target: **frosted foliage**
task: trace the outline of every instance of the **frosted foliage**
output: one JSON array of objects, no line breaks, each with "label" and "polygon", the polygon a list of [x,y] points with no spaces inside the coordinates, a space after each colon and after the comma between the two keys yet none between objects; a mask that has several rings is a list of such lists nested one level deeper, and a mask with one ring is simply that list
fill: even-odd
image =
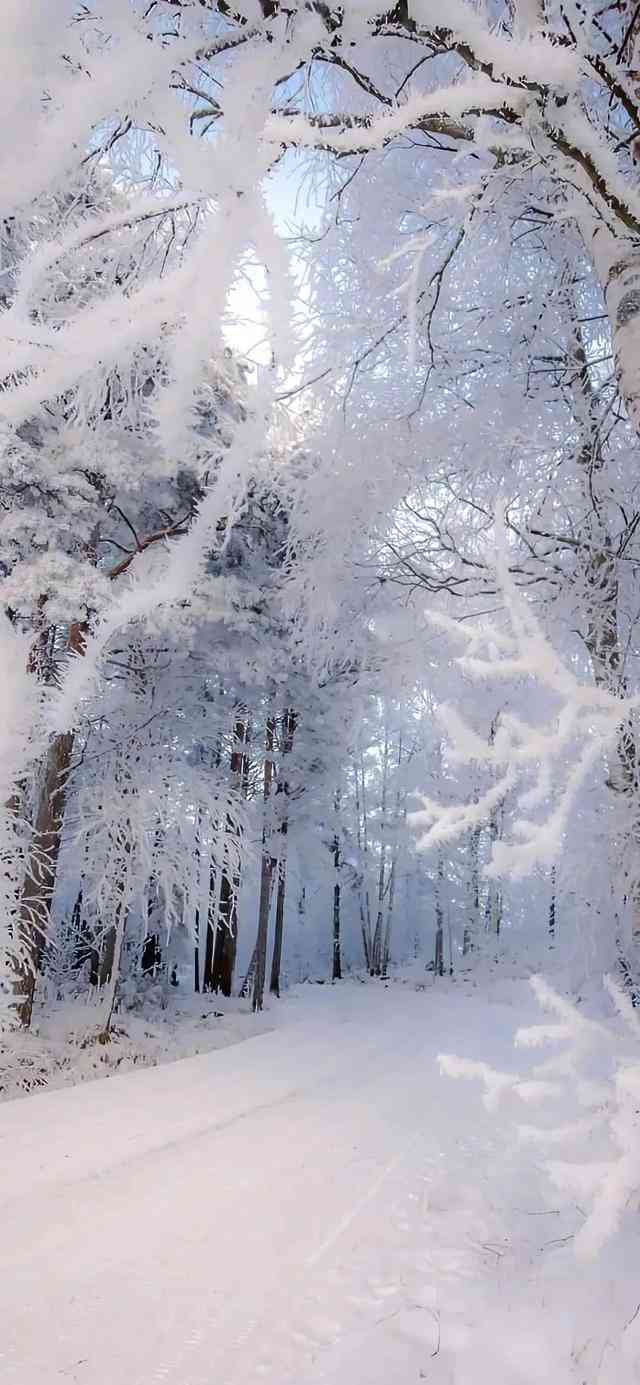
[{"label": "frosted foliage", "polygon": [[[636,1239],[640,1192],[640,471],[640,106],[640,11],[634,0],[410,0],[384,7],[373,0],[4,0],[0,188],[0,1097],[211,1047],[267,1029],[259,1043],[80,1093],[59,1093],[6,1118],[5,1252],[11,1267],[0,1356],[16,1379],[194,1380],[460,1385],[638,1385],[640,1328]],[[100,1312],[87,1312],[86,1286],[101,1282]],[[461,1081],[481,1084],[476,1110]]]},{"label": "frosted foliage", "polygon": [[[638,702],[636,419],[640,205],[635,174],[636,70],[622,7],[608,7],[606,24],[582,7],[519,3],[420,0],[385,11],[367,0],[349,5],[120,0],[84,5],[7,6],[3,93],[10,138],[0,152],[4,206],[0,231],[1,457],[0,594],[27,663],[37,668],[41,704],[9,744],[7,791],[24,781],[32,825],[37,814],[43,746],[72,731],[68,791],[50,835],[63,854],[53,913],[63,932],[82,892],[103,937],[125,912],[142,943],[145,890],[163,874],[165,937],[192,938],[208,864],[229,884],[226,863],[253,911],[264,878],[290,842],[296,891],[307,909],[307,843],[315,832],[316,921],[305,961],[300,923],[296,967],[327,959],[325,900],[341,898],[350,964],[390,930],[403,884],[402,943],[442,972],[444,933],[450,968],[517,948],[521,925],[538,953],[556,945],[555,903],[588,967],[633,911],[638,841],[634,725]],[[230,355],[247,301],[260,317],[259,369]],[[83,886],[68,850],[80,805],[88,822]],[[294,708],[300,759],[287,779],[281,726]],[[161,852],[153,843],[158,812],[172,828]],[[236,726],[253,739],[239,771]],[[280,738],[270,785],[270,722]],[[521,1100],[534,1100],[538,1079],[517,1085]],[[552,1024],[535,1042],[562,1037]]]},{"label": "frosted foliage", "polygon": [[428,619],[452,639],[465,641],[465,653],[456,660],[463,673],[476,683],[526,679],[549,694],[554,711],[548,721],[535,725],[507,711],[501,713],[494,739],[484,741],[451,705],[440,706],[438,715],[450,739],[449,756],[453,764],[472,764],[493,775],[493,782],[471,803],[445,806],[422,795],[423,807],[410,815],[410,822],[419,833],[418,848],[425,851],[452,840],[486,820],[496,805],[508,799],[513,802],[512,837],[494,842],[486,875],[523,878],[539,866],[551,866],[558,857],[579,794],[595,767],[615,745],[621,728],[640,704],[639,696],[623,697],[583,681],[555,651],[528,602],[516,586],[509,569],[505,529],[499,515],[496,520],[496,574],[508,621],[508,627],[484,620],[462,626],[448,616],[433,612]]},{"label": "frosted foliage", "polygon": [[[496,1072],[487,1065],[442,1055],[439,1066],[448,1077],[481,1079],[485,1088],[484,1104],[491,1110],[510,1094],[540,1107],[546,1118],[543,1125],[516,1124],[520,1140],[546,1159],[544,1166],[551,1183],[563,1194],[574,1196],[584,1210],[584,1220],[573,1240],[577,1259],[592,1260],[618,1232],[625,1217],[637,1215],[640,1193],[640,1119],[638,1111],[640,1092],[640,1063],[635,1050],[639,1036],[637,1016],[623,990],[609,977],[604,977],[606,986],[627,1032],[585,1017],[576,1004],[559,994],[541,977],[533,977],[531,984],[539,1004],[555,1021],[518,1030],[514,1039],[517,1046],[536,1049],[548,1045],[564,1045],[560,1052],[533,1067],[530,1079]],[[558,1116],[575,1105],[575,1119],[558,1121]],[[567,1149],[567,1158],[556,1158],[557,1149]]]}]

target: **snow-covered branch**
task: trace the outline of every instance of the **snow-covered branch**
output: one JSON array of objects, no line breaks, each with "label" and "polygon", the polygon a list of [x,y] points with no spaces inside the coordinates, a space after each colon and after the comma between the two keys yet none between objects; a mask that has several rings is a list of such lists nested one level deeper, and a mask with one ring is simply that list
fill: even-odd
[{"label": "snow-covered branch", "polygon": [[[548,866],[556,860],[575,799],[596,763],[616,745],[620,730],[640,704],[640,696],[625,697],[583,681],[555,651],[523,593],[518,589],[509,570],[505,526],[498,513],[496,520],[496,573],[508,620],[508,633],[494,621],[481,620],[474,626],[435,613],[428,618],[451,639],[463,640],[467,651],[455,661],[462,672],[477,683],[524,679],[547,695],[555,709],[548,719],[534,724],[511,712],[503,711],[494,736],[485,742],[449,704],[441,707],[438,713],[450,743],[449,758],[453,764],[471,764],[491,773],[494,781],[470,803],[445,806],[425,796],[422,808],[410,815],[410,823],[419,831],[418,848],[425,851],[443,842],[453,840],[487,820],[496,804],[510,797],[513,815],[512,838],[494,841],[486,875],[522,878],[539,865]],[[536,808],[540,814],[536,819],[529,814]]]}]

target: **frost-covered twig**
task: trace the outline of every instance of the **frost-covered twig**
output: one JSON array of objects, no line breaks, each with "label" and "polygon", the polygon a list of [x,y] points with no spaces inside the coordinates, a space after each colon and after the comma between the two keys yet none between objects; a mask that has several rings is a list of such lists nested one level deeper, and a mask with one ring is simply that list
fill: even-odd
[{"label": "frost-covered twig", "polygon": [[[589,1113],[571,1121],[542,1126],[517,1124],[516,1130],[521,1140],[546,1153],[560,1146],[576,1149],[575,1159],[546,1158],[544,1167],[553,1185],[586,1205],[586,1216],[573,1244],[579,1259],[593,1259],[609,1239],[616,1234],[627,1210],[637,1210],[640,1197],[640,1057],[619,1051],[619,1037],[610,1028],[585,1017],[574,1003],[559,995],[543,978],[535,977],[531,983],[541,1007],[555,1015],[559,1022],[518,1029],[515,1044],[533,1048],[549,1043],[565,1043],[566,1049],[535,1068],[531,1079],[497,1072],[486,1064],[448,1056],[439,1057],[441,1071],[448,1076],[480,1079],[485,1086],[484,1106],[493,1112],[502,1098],[510,1094],[536,1104],[575,1098]],[[607,976],[604,984],[635,1042],[640,1036],[637,1017],[623,991]],[[613,1059],[613,1071],[609,1080],[593,1080],[588,1071],[593,1054],[602,1057],[603,1052]],[[598,1142],[595,1158],[588,1158],[595,1138]],[[609,1136],[610,1152],[605,1147]]]},{"label": "frost-covered twig", "polygon": [[[452,763],[474,764],[492,772],[495,780],[471,802],[444,806],[431,797],[422,796],[422,807],[408,818],[420,834],[417,847],[422,851],[457,838],[488,819],[495,806],[510,796],[515,809],[511,839],[495,839],[485,874],[490,877],[507,874],[516,879],[525,877],[538,866],[550,866],[556,858],[578,793],[596,763],[616,741],[621,727],[640,704],[640,697],[622,697],[580,679],[557,654],[509,571],[506,535],[503,515],[497,510],[495,567],[510,626],[507,633],[494,622],[481,620],[473,627],[438,613],[430,615],[431,622],[453,638],[463,639],[467,651],[456,661],[463,672],[476,681],[528,678],[557,703],[557,711],[550,721],[534,724],[509,711],[502,713],[493,739],[485,742],[450,704],[440,706],[439,713],[450,741],[449,758]],[[530,810],[544,809],[542,816],[533,819]]]}]

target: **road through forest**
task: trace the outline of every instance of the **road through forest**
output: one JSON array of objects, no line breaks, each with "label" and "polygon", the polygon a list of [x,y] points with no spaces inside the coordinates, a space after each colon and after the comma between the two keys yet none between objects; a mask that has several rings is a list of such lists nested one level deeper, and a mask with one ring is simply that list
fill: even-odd
[{"label": "road through forest", "polygon": [[[254,1385],[399,1385],[424,1379],[435,1385],[497,1385],[543,1380],[572,1381],[573,1312],[539,1315],[561,1273],[553,1248],[576,1229],[576,1209],[555,1207],[540,1173],[522,1166],[522,1156],[482,1105],[476,1085],[442,1078],[435,1058],[441,1050],[513,1067],[512,1034],[517,1024],[535,1017],[524,982],[510,992],[482,1001],[465,988],[417,991],[410,985],[303,988],[283,1005],[284,1020],[273,1030],[230,1049],[6,1104],[0,1111],[1,1220],[0,1377],[2,1385]],[[581,1313],[597,1285],[582,1289]]]}]

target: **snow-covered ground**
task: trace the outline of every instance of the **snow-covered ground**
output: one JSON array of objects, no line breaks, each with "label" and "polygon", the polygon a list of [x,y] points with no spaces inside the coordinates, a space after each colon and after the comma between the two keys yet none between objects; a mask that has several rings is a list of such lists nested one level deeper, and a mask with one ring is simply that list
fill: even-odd
[{"label": "snow-covered ground", "polygon": [[95,1004],[67,1001],[60,1004],[36,1006],[32,1025],[28,1031],[0,1033],[0,1102],[16,1099],[39,1089],[52,1089],[107,1077],[115,1073],[191,1056],[235,1044],[273,1027],[278,1012],[252,1015],[251,1000],[225,999],[219,995],[171,995],[166,1011],[157,1006],[119,1012],[111,1032],[111,1041],[105,1045],[98,1042],[101,1012]]},{"label": "snow-covered ground", "polygon": [[2,1385],[258,1385],[398,1385],[423,1380],[435,1385],[628,1385],[640,1379],[639,1357],[633,1353],[640,1259],[633,1234],[612,1243],[594,1265],[576,1268],[571,1240],[583,1213],[554,1195],[531,1153],[514,1143],[508,1118],[485,1111],[477,1087],[440,1076],[435,1056],[443,1050],[514,1069],[513,1034],[516,1025],[540,1019],[525,982],[501,982],[485,995],[463,985],[416,991],[413,985],[305,987],[280,1007],[279,1026],[237,1046],[92,1084],[34,1095],[2,1107],[0,1378]]}]

